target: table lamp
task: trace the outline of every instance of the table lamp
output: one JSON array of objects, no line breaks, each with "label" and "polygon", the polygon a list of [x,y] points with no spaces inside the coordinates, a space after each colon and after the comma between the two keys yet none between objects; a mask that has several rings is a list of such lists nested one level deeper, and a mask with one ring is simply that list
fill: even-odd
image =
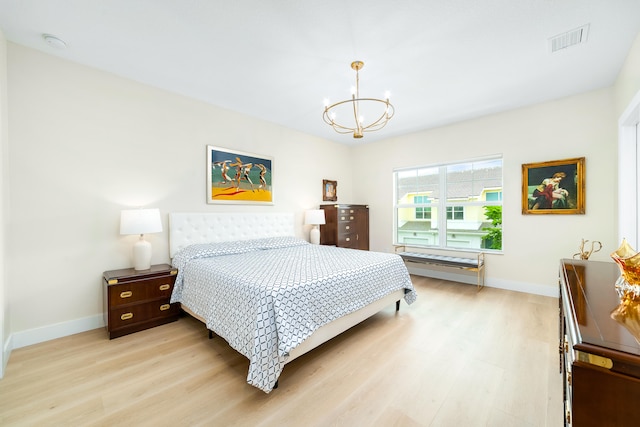
[{"label": "table lamp", "polygon": [[324,210],[320,209],[315,210],[307,210],[305,213],[305,224],[313,226],[310,232],[310,243],[315,244],[320,244],[320,231],[318,225],[325,225],[325,217]]},{"label": "table lamp", "polygon": [[148,241],[144,240],[144,234],[157,233],[162,231],[162,227],[159,209],[135,209],[131,210],[121,210],[120,235],[128,235],[139,234],[141,238],[133,245],[133,261],[135,270],[148,270],[151,266],[151,260],[152,250],[151,245]]}]

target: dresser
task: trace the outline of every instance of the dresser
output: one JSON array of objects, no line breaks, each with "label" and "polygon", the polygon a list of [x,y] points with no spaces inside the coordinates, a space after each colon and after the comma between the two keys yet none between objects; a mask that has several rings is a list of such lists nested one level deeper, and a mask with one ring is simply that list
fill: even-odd
[{"label": "dresser", "polygon": [[334,245],[340,247],[365,250],[369,250],[369,207],[365,205],[341,204],[323,205],[319,207],[325,211],[325,224],[320,226],[320,244],[327,245]]},{"label": "dresser", "polygon": [[107,271],[103,272],[104,300],[104,308],[105,322],[110,339],[178,320],[180,312],[179,303],[170,304],[170,299],[178,270],[167,264],[152,265],[149,270],[137,271],[132,268]]},{"label": "dresser", "polygon": [[640,425],[640,346],[628,330],[610,317],[610,313],[620,304],[614,285],[620,274],[616,263],[565,259],[560,262],[559,284],[560,288],[560,369],[563,376],[565,407],[565,426],[583,427],[588,426],[604,427],[608,426],[623,427]]}]

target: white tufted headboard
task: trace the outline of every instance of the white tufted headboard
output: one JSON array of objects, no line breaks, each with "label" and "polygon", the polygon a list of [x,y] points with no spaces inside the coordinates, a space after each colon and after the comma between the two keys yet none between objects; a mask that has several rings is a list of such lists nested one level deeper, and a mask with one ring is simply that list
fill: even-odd
[{"label": "white tufted headboard", "polygon": [[178,250],[191,244],[204,243],[214,243],[219,242],[281,236],[294,236],[294,213],[170,213],[169,217],[170,239],[170,258],[174,257]]}]

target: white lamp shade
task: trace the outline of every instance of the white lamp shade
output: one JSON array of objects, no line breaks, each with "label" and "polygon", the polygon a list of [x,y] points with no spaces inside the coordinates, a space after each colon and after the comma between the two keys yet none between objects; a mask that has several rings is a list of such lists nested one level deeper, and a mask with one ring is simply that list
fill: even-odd
[{"label": "white lamp shade", "polygon": [[325,224],[325,212],[321,208],[316,210],[307,210],[305,213],[305,225],[321,225]]},{"label": "white lamp shade", "polygon": [[151,266],[151,261],[152,249],[151,244],[144,239],[143,234],[157,233],[162,231],[162,227],[159,209],[136,209],[132,210],[121,210],[120,234],[125,235],[138,234],[140,237],[133,247],[133,262],[135,270],[148,270]]},{"label": "white lamp shade", "polygon": [[146,234],[162,232],[162,226],[159,209],[135,209],[131,210],[121,210],[120,234],[123,235],[137,234],[141,235]]}]

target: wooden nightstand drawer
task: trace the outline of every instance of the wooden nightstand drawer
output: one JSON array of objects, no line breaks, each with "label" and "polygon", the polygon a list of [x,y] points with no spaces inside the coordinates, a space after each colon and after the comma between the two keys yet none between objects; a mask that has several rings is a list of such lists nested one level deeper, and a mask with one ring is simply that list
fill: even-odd
[{"label": "wooden nightstand drawer", "polygon": [[158,318],[170,317],[179,314],[179,304],[170,304],[165,301],[153,301],[146,303],[120,307],[110,310],[109,315],[109,324],[114,329],[120,328],[124,326],[129,326],[133,324],[137,324]]},{"label": "wooden nightstand drawer", "polygon": [[138,282],[132,282],[114,285],[109,286],[109,294],[110,306],[114,307],[157,298],[170,298],[175,280],[175,276],[167,276],[165,277],[148,279]]},{"label": "wooden nightstand drawer", "polygon": [[132,269],[127,269],[107,271],[103,274],[104,290],[104,309],[105,321],[110,338],[114,338],[177,320],[180,313],[179,304],[170,304],[170,300],[177,273],[177,270],[166,264],[152,266],[149,270],[139,271]]}]

